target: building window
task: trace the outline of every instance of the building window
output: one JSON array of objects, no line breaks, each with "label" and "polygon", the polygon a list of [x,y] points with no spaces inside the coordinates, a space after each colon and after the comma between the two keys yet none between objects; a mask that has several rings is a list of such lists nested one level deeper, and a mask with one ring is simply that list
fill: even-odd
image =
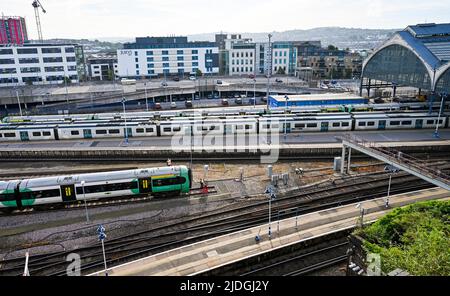
[{"label": "building window", "polygon": [[284,55],[285,56],[287,56],[287,52],[285,50]]},{"label": "building window", "polygon": [[19,48],[21,49],[17,49],[17,53],[20,54],[36,54],[38,53],[37,48]]},{"label": "building window", "polygon": [[286,64],[287,63],[285,58],[284,60],[284,64]]},{"label": "building window", "polygon": [[62,57],[44,57],[43,60],[44,63],[61,63],[63,62]]},{"label": "building window", "polygon": [[61,48],[42,48],[41,50],[43,54],[56,53],[61,53]]},{"label": "building window", "polygon": [[253,57],[253,52],[250,52],[250,57]]},{"label": "building window", "polygon": [[137,63],[138,62],[138,58],[135,58],[135,62]]},{"label": "building window", "polygon": [[66,57],[67,62],[75,62],[76,60],[76,58],[74,57]]},{"label": "building window", "polygon": [[236,64],[235,63],[235,60],[232,60],[232,65]]},{"label": "building window", "polygon": [[198,50],[192,50],[192,54],[198,54]]},{"label": "building window", "polygon": [[21,73],[37,73],[41,71],[40,67],[25,67],[20,69]]},{"label": "building window", "polygon": [[11,74],[16,73],[16,68],[3,68],[5,69],[0,69],[0,74]]},{"label": "building window", "polygon": [[140,75],[140,71],[138,70],[136,70],[136,75]]},{"label": "building window", "polygon": [[192,56],[192,60],[198,60],[198,56]]},{"label": "building window", "polygon": [[169,69],[163,69],[163,73],[165,74],[169,74],[170,73]]},{"label": "building window", "polygon": [[177,50],[177,54],[179,55],[183,55],[184,54],[183,50]]},{"label": "building window", "polygon": [[247,53],[246,51],[245,56],[248,57],[248,52]]},{"label": "building window", "polygon": [[64,67],[62,66],[56,66],[54,67],[47,67],[43,68],[45,69],[45,72],[62,72],[64,71]]},{"label": "building window", "polygon": [[251,66],[250,68],[250,72],[253,72],[253,68]]},{"label": "building window", "polygon": [[154,70],[148,70],[148,74],[154,74]]},{"label": "building window", "polygon": [[152,57],[147,57],[147,62],[153,62],[154,60],[154,58]]},{"label": "building window", "polygon": [[278,52],[276,50],[275,52],[275,57],[279,56],[278,55]]},{"label": "building window", "polygon": [[[39,63],[39,59],[37,58],[20,58],[19,61],[20,64],[37,63]],[[44,57],[44,61],[45,63],[45,59]],[[61,57],[61,61],[62,63],[62,59]]]},{"label": "building window", "polygon": [[235,68],[233,66],[232,68],[232,72],[235,72]]},{"label": "building window", "polygon": [[167,50],[163,50],[162,53],[162,55],[168,55],[168,51]]},{"label": "building window", "polygon": [[65,52],[67,53],[71,53],[75,52],[75,51],[74,47],[65,47]]},{"label": "building window", "polygon": [[180,62],[176,65],[179,67],[184,67],[184,63],[182,62]]},{"label": "building window", "polygon": [[154,68],[154,64],[152,63],[148,64],[147,63],[147,68]]},{"label": "building window", "polygon": [[146,54],[149,55],[153,55],[153,51],[146,51]]},{"label": "building window", "polygon": [[232,55],[233,59],[235,56],[235,54],[233,52]]},{"label": "building window", "polygon": [[239,65],[239,60],[236,60],[236,64]]},{"label": "building window", "polygon": [[136,64],[136,69],[140,68],[139,67],[139,64]]},{"label": "building window", "polygon": [[13,54],[13,50],[11,49],[0,49],[0,55],[6,55],[11,54],[11,55]]},{"label": "building window", "polygon": [[184,57],[182,56],[178,56],[177,59],[179,61],[183,61],[184,59]]},{"label": "building window", "polygon": [[194,62],[193,61],[192,66],[198,66],[198,62]]},{"label": "building window", "polygon": [[165,61],[169,61],[169,57],[162,57],[162,60]]},{"label": "building window", "polygon": [[254,64],[253,63],[253,60],[250,60],[250,65]]},{"label": "building window", "polygon": [[169,63],[163,63],[163,67],[169,68],[167,67],[169,67]]},{"label": "building window", "polygon": [[15,64],[15,63],[14,59],[0,59],[0,64]]},{"label": "building window", "polygon": [[199,70],[197,69],[199,68],[192,68],[193,73],[194,73]]},{"label": "building window", "polygon": [[138,52],[136,50],[135,52],[135,56],[138,56]]}]

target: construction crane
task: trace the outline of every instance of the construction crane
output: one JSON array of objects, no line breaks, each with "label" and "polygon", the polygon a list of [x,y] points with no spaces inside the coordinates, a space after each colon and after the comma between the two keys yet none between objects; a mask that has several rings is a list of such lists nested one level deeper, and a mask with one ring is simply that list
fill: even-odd
[{"label": "construction crane", "polygon": [[43,40],[42,32],[41,27],[39,13],[39,7],[41,8],[43,13],[46,13],[46,11],[43,7],[39,0],[34,0],[32,4],[33,8],[34,6],[36,22],[38,33],[38,38],[41,43]]}]

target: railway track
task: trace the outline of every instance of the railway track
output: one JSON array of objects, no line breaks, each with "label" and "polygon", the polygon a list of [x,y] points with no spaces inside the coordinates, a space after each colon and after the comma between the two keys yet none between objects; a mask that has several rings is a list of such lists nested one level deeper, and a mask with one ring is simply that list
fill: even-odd
[{"label": "railway track", "polygon": [[[259,201],[245,206],[240,205],[236,208],[218,211],[172,223],[156,226],[149,229],[108,239],[105,242],[108,265],[116,265],[201,240],[267,223],[267,201]],[[364,180],[350,179],[334,184],[305,189],[292,195],[278,198],[272,202],[272,219],[275,224],[277,220],[314,211],[378,197],[386,195],[388,175],[384,173],[379,173],[368,176]],[[82,258],[82,273],[86,274],[102,268],[103,264],[102,255],[100,244],[91,245],[74,250],[31,256],[29,260],[29,269],[31,275],[66,275],[66,256],[72,252],[77,252]],[[392,178],[391,193],[396,194],[432,187],[427,183],[422,182],[415,178],[401,173]],[[19,275],[23,270],[23,258],[12,258],[0,261],[0,275]]]}]

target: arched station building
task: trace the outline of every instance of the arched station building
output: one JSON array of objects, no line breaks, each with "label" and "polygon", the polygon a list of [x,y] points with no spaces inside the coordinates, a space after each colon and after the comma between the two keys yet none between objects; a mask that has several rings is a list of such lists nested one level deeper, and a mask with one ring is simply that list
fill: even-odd
[{"label": "arched station building", "polygon": [[444,24],[439,24],[430,23],[409,26],[403,30],[396,33],[372,53],[363,63],[361,78],[360,95],[362,95],[363,89],[367,90],[368,96],[370,96],[370,90],[376,88],[392,87],[394,97],[397,87],[405,86],[414,87],[419,89],[419,95],[423,90],[431,94],[428,101],[432,102],[436,96],[440,98],[442,96],[447,97],[450,92],[450,23]]}]

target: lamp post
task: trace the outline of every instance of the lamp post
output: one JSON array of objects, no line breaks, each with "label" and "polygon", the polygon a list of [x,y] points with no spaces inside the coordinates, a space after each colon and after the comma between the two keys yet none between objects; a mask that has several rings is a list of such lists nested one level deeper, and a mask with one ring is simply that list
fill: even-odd
[{"label": "lamp post", "polygon": [[123,109],[124,116],[125,132],[125,144],[128,144],[128,132],[127,128],[126,113],[125,104],[126,100],[124,96],[122,99]]},{"label": "lamp post", "polygon": [[84,180],[82,181],[81,182],[83,194],[84,203],[85,209],[86,219],[86,223],[89,224],[90,220],[89,222],[89,217],[88,213],[87,204],[85,193],[85,182]]},{"label": "lamp post", "polygon": [[268,69],[267,74],[267,96],[266,94],[267,101],[267,105],[266,107],[268,112],[269,108],[269,100],[270,86],[270,82],[271,64],[272,60],[271,49],[271,39],[272,35],[270,34],[268,34],[269,43],[268,44],[268,54],[267,58],[268,62],[267,69]]},{"label": "lamp post", "polygon": [[254,97],[253,95],[254,103],[254,108],[256,108],[256,78],[253,79],[254,85]]},{"label": "lamp post", "polygon": [[18,89],[16,88],[15,90],[18,103],[20,115],[22,117],[23,115],[21,106],[20,101]]},{"label": "lamp post", "polygon": [[441,93],[441,102],[438,117],[438,119],[436,124],[436,128],[434,133],[434,137],[436,138],[440,138],[438,131],[439,127],[439,123],[441,119],[441,115],[444,103],[444,99],[446,95],[445,93]]},{"label": "lamp post", "polygon": [[107,267],[106,257],[104,245],[104,239],[106,238],[105,229],[102,225],[98,225],[100,226],[97,228],[98,237],[101,242],[102,246],[102,250],[104,262],[105,274],[105,276],[108,276],[108,272]]},{"label": "lamp post", "polygon": [[268,186],[265,192],[268,196],[269,202],[269,221],[268,234],[270,240],[272,232],[271,229],[271,200],[276,197],[274,192],[274,188],[272,186]]},{"label": "lamp post", "polygon": [[393,173],[397,173],[399,170],[399,169],[391,165],[389,165],[385,167],[385,171],[388,171],[389,173],[389,179],[387,195],[385,202],[385,207],[388,208],[389,206],[389,202],[391,186],[392,176]]},{"label": "lamp post", "polygon": [[146,82],[144,82],[145,94],[146,108],[147,113],[149,110],[148,102],[147,91]]},{"label": "lamp post", "polygon": [[287,135],[287,118],[288,102],[289,98],[287,95],[284,97],[286,102],[285,105],[285,112],[284,129],[284,138],[286,141]]}]

